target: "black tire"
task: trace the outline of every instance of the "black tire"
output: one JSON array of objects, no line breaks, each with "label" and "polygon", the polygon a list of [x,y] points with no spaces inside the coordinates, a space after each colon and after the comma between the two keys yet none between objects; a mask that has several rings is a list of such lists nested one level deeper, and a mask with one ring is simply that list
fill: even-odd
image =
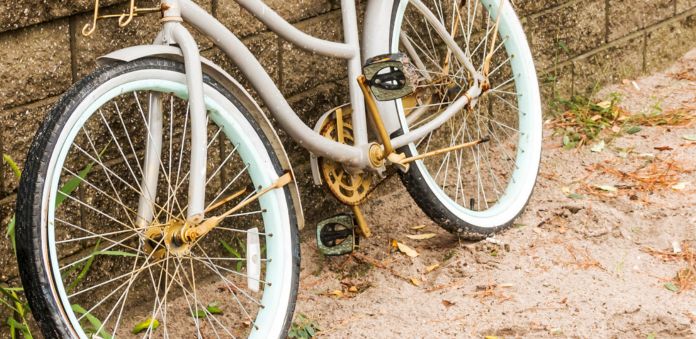
[{"label": "black tire", "polygon": [[[494,217],[479,215],[472,217],[466,214],[476,208],[469,208],[472,204],[465,197],[464,193],[458,196],[462,202],[457,202],[457,196],[450,193],[451,197],[448,196],[443,198],[443,195],[448,195],[444,191],[437,187],[431,187],[437,180],[437,174],[431,175],[428,168],[424,165],[420,166],[419,163],[412,163],[407,173],[401,173],[401,179],[407,190],[420,208],[436,223],[446,230],[463,238],[471,240],[479,240],[483,238],[488,237],[509,227],[513,224],[515,220],[525,209],[533,192],[533,187],[537,177],[541,157],[536,158],[525,157],[529,159],[524,166],[515,166],[515,168],[524,168],[528,170],[522,180],[518,180],[517,182],[531,183],[531,186],[525,186],[525,190],[514,197],[515,203],[513,208],[508,205],[501,205],[505,211],[510,211],[503,217],[494,216]],[[420,11],[412,8],[417,7],[410,4],[403,7],[404,0],[394,0],[391,18],[391,24],[388,33],[379,32],[378,36],[389,37],[388,50],[392,53],[402,52],[408,54],[408,48],[403,45],[402,39],[407,39],[413,45],[417,45],[419,41],[424,45],[417,48],[413,48],[416,54],[421,54],[421,60],[425,60],[423,64],[433,63],[439,66],[438,62],[433,61],[438,57],[432,57],[423,51],[428,49],[427,38],[420,39],[418,38],[403,38],[413,32],[436,32],[436,30],[426,29],[422,26],[428,26],[427,20],[418,21]],[[542,129],[541,108],[537,86],[528,86],[531,95],[527,94],[525,98],[533,98],[538,101],[537,108],[529,113],[519,114],[529,121],[533,120],[536,127],[533,132],[534,136],[524,140],[534,140],[527,143],[525,147],[529,145],[534,149],[541,150]],[[531,83],[536,84],[536,73],[533,67],[532,57],[530,52],[527,47],[525,52],[515,56],[517,59],[530,60],[531,67],[524,69],[527,71],[526,78]],[[404,110],[405,104],[401,105],[395,105],[392,112],[399,115],[401,126],[401,130],[394,133],[395,136],[402,134],[408,124]],[[482,140],[485,134],[477,134],[472,132],[468,139],[463,137],[456,143],[443,146],[453,146],[460,143],[471,142],[478,140]],[[414,145],[407,145],[397,151],[404,153],[408,158],[419,154]],[[503,20],[507,19],[510,25],[523,32],[515,15],[513,10],[511,15],[507,15]],[[444,11],[445,6],[441,4],[438,7],[431,3],[438,0],[422,1],[426,7],[437,9]],[[485,194],[481,197],[477,197],[479,200],[478,212],[482,210],[480,200],[485,202],[485,209],[489,208]],[[483,146],[493,144],[495,140],[500,145],[504,144],[497,138],[490,138],[489,134],[489,139]],[[469,44],[469,39],[473,39],[471,34],[468,39],[463,37],[464,29],[458,30],[463,35],[456,37],[465,39]],[[438,68],[426,69],[431,74],[437,74]],[[447,13],[443,16],[445,21],[449,18],[454,18],[453,14]],[[514,173],[510,173],[508,180],[505,184],[515,182],[512,178]],[[513,153],[520,149],[520,145],[523,138],[519,137],[517,148]],[[490,106],[485,109],[493,111],[493,103],[489,102]],[[451,27],[451,22],[444,22],[444,27]],[[501,191],[505,192],[509,186],[503,185]],[[499,55],[505,48],[495,49]],[[471,2],[483,2],[482,0],[466,1],[467,4]],[[408,14],[403,14],[399,11],[404,8]],[[469,87],[467,85],[463,85],[460,92]],[[457,113],[450,121],[462,115]],[[435,130],[431,136],[435,134],[438,130],[445,127],[440,127]],[[508,154],[503,154],[498,157],[503,159]],[[479,100],[478,106],[483,106],[482,100]],[[491,206],[497,205],[497,199],[494,199],[496,204],[491,203]],[[475,21],[470,27],[477,27]],[[485,24],[479,23],[481,27],[487,27]],[[443,101],[438,98],[434,102]],[[438,39],[437,34],[433,33],[436,39]],[[446,205],[459,205],[455,207],[448,206]],[[477,42],[471,42],[474,47]],[[413,19],[414,24],[407,18]],[[431,55],[438,56],[437,52]],[[473,20],[477,18],[474,13]],[[522,51],[526,49],[517,47]],[[472,64],[476,61],[472,58]],[[459,135],[458,129],[455,135]],[[410,58],[413,60],[419,59],[417,58]],[[509,172],[514,172],[518,170],[512,170]],[[511,9],[509,6],[504,9]],[[465,25],[470,25],[467,21]],[[429,44],[434,44],[431,40]],[[526,41],[525,44],[519,44],[527,46]],[[458,83],[453,79],[453,83]],[[512,105],[508,101],[507,105]],[[459,20],[465,20],[460,17]],[[402,37],[396,39],[393,37]],[[435,45],[440,44],[437,41]],[[449,158],[446,163],[449,164]],[[460,86],[462,81],[459,80]],[[472,194],[467,197],[471,198]],[[408,20],[408,24],[404,23]],[[397,26],[401,23],[401,27]],[[502,59],[508,55],[504,55]],[[489,129],[489,133],[493,134]],[[473,12],[477,11],[474,8]],[[466,183],[461,186],[466,186]],[[428,139],[428,145],[430,140]],[[427,161],[428,159],[422,160]]]},{"label": "black tire", "polygon": [[[513,225],[515,219],[524,212],[524,208],[515,217],[507,223],[494,227],[480,227],[467,223],[455,215],[440,202],[430,186],[426,183],[422,172],[415,167],[417,166],[411,166],[408,172],[404,173],[400,172],[400,177],[409,194],[425,214],[441,227],[451,233],[456,234],[463,239],[470,240],[479,240],[484,239],[508,228]],[[404,153],[408,157],[415,156],[409,147],[404,147],[398,150]]]},{"label": "black tire", "polygon": [[[47,259],[46,230],[42,214],[42,199],[50,158],[56,147],[57,139],[68,119],[79,104],[96,88],[112,78],[134,71],[153,69],[184,73],[184,67],[182,63],[170,60],[157,58],[148,58],[126,63],[114,64],[99,68],[91,74],[75,84],[61,98],[48,115],[33,140],[25,165],[19,189],[16,207],[17,259],[24,290],[33,314],[46,338],[72,338],[74,335],[59,303],[48,267]],[[204,82],[222,94],[240,110],[262,140],[272,160],[275,171],[280,175],[284,173],[279,160],[267,136],[249,111],[255,109],[253,104],[242,94],[235,88],[226,88],[209,76],[204,74]],[[300,250],[297,223],[289,188],[284,187],[289,214],[292,249],[292,267],[291,298],[286,318],[282,319],[284,332],[287,333],[292,321],[299,280],[300,262]]]}]

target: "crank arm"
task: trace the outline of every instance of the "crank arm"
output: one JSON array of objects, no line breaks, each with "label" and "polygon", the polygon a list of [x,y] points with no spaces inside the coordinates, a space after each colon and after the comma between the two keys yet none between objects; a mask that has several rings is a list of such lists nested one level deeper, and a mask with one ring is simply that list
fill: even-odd
[{"label": "crank arm", "polygon": [[217,216],[211,217],[207,219],[199,225],[194,227],[184,227],[182,230],[182,239],[189,241],[193,241],[205,235],[211,231],[223,221],[227,217],[237,212],[251,203],[257,200],[262,196],[271,191],[286,186],[294,180],[292,173],[288,171],[273,184],[259,191],[249,198],[239,203],[234,207],[222,214]]}]

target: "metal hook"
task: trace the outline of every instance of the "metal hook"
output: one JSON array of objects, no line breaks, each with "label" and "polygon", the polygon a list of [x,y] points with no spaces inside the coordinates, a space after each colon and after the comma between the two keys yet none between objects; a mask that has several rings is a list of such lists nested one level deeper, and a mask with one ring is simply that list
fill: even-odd
[{"label": "metal hook", "polygon": [[95,0],[95,4],[94,15],[92,23],[88,23],[83,27],[82,32],[83,36],[88,36],[92,35],[95,31],[97,26],[97,22],[99,17],[99,7],[100,0]]},{"label": "metal hook", "polygon": [[119,27],[124,27],[131,23],[135,15],[136,11],[135,0],[131,0],[130,5],[129,12],[127,13],[122,14],[119,18]]}]

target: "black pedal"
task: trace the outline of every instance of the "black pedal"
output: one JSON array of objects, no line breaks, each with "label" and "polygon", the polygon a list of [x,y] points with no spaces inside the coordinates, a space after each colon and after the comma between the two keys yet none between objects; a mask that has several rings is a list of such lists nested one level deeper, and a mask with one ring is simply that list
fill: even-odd
[{"label": "black pedal", "polygon": [[342,214],[326,219],[318,223],[316,237],[318,248],[324,255],[331,256],[338,256],[352,253],[355,248],[358,244],[358,237],[355,231],[355,224],[353,216],[348,214]]},{"label": "black pedal", "polygon": [[390,54],[379,55],[372,58],[368,59],[363,67],[363,72],[366,78],[368,84],[377,101],[388,101],[401,98],[413,93],[415,80],[413,75],[415,74],[409,61],[408,57],[400,53]]}]

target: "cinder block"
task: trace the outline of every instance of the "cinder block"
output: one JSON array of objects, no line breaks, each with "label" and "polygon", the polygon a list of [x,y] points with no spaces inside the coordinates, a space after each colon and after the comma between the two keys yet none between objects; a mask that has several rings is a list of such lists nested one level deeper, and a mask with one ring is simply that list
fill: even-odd
[{"label": "cinder block", "polygon": [[696,8],[696,0],[676,0],[676,9],[677,13],[682,13],[692,9]]},{"label": "cinder block", "polygon": [[647,33],[646,66],[647,72],[652,72],[660,70],[670,62],[675,60],[694,47],[692,42],[696,41],[696,13],[681,20],[660,26],[652,30]]},{"label": "cinder block", "polygon": [[638,1],[608,0],[609,7],[608,24],[609,30],[608,41],[612,41],[662,21],[674,15],[674,0],[650,0]]},{"label": "cinder block", "polygon": [[575,0],[546,0],[544,1],[515,1],[513,2],[516,12],[518,16],[523,17],[532,14],[555,7],[561,5],[574,1]]},{"label": "cinder block", "polygon": [[634,77],[642,72],[643,62],[643,53],[644,37],[641,36],[615,45],[607,49],[602,50],[589,56],[578,59],[574,61],[574,83],[575,93],[589,96],[593,94],[606,84],[620,81],[628,77]]},{"label": "cinder block", "polygon": [[3,54],[0,63],[0,109],[4,109],[18,106],[59,94],[68,88],[71,82],[71,71],[68,20],[59,20],[18,30],[0,35],[0,48]]},{"label": "cinder block", "polygon": [[[56,99],[49,99],[38,103],[5,111],[0,113],[0,135],[2,138],[3,148],[3,152],[11,156],[16,163],[23,169],[27,152],[36,132],[46,116],[55,103]],[[3,169],[2,172],[4,187],[0,187],[0,191],[7,193],[13,192],[18,187],[18,181],[11,171]]]},{"label": "cinder block", "polygon": [[[265,26],[249,12],[242,8],[233,0],[219,0],[217,6],[216,15],[218,19],[240,37],[248,36],[266,30]],[[298,1],[276,0],[269,0],[264,2],[282,17],[292,23],[330,11],[332,8],[332,1],[326,0],[308,0]]]},{"label": "cinder block", "polygon": [[[47,1],[25,0],[14,0],[0,2],[0,32],[16,29],[30,25],[39,23],[85,11],[89,11],[93,10],[94,0]],[[100,3],[102,7],[124,2],[126,0],[102,0]]]},{"label": "cinder block", "polygon": [[[282,75],[283,85],[282,89],[285,95],[294,95],[323,83],[346,77],[347,61],[339,59],[321,56],[316,53],[305,51],[288,42],[283,42],[281,51],[282,63]],[[298,28],[307,33],[320,38],[335,41],[343,41],[343,36],[340,11],[334,11],[329,13],[297,24]]]},{"label": "cinder block", "polygon": [[[280,87],[280,68],[278,52],[279,50],[279,38],[275,33],[269,32],[265,32],[243,40],[244,43],[257,58],[276,84]],[[223,52],[216,48],[212,48],[203,52],[203,56],[210,59],[220,66],[243,85],[263,107],[263,104],[253,88],[239,69]]]},{"label": "cinder block", "polygon": [[580,55],[595,48],[603,43],[606,31],[604,22],[605,0],[591,0],[573,3],[569,5],[558,7],[550,12],[545,12],[541,15],[528,18],[528,27],[531,38],[534,57],[539,69],[546,69],[552,67],[559,49],[567,49],[569,56],[575,56]]}]

